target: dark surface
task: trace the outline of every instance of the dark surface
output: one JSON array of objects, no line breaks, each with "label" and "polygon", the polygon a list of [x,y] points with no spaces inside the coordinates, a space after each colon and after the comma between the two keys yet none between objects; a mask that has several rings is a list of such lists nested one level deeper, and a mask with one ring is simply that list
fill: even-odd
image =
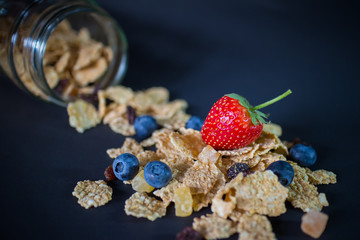
[{"label": "dark surface", "polygon": [[[138,90],[152,86],[165,86],[170,90],[171,98],[185,98],[189,103],[189,113],[205,117],[213,103],[225,93],[235,92],[245,96],[255,105],[278,95],[289,88],[295,92],[286,99],[267,108],[271,120],[282,125],[284,133],[282,139],[290,140],[299,137],[312,144],[318,152],[318,162],[311,168],[333,170],[338,176],[338,184],[319,187],[319,191],[326,193],[330,206],[322,210],[330,216],[326,231],[320,239],[358,239],[359,215],[359,113],[358,100],[359,75],[359,9],[354,5],[340,1],[208,1],[147,1],[143,0],[123,1],[104,1],[99,4],[116,18],[125,31],[130,45],[130,54],[129,68],[123,84]],[[87,210],[79,206],[71,193],[77,181],[104,179],[103,171],[111,162],[105,152],[108,148],[121,146],[124,138],[114,133],[106,126],[99,126],[80,135],[70,127],[65,109],[36,100],[17,89],[5,76],[1,76],[0,100],[2,104],[0,158],[1,194],[0,215],[2,219],[0,229],[2,239],[174,239],[177,232],[191,224],[193,218],[209,211],[205,210],[186,218],[175,218],[173,205],[169,207],[167,216],[153,222],[128,216],[124,212],[124,202],[133,192],[130,186],[120,183],[112,184],[114,192],[112,201],[103,207]],[[271,219],[274,230],[278,239],[312,239],[300,231],[301,210],[289,206],[287,214]]]}]

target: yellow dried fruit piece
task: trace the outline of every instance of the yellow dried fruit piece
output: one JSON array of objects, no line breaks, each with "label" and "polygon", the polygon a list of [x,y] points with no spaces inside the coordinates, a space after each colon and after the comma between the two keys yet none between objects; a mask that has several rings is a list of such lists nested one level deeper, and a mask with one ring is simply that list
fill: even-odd
[{"label": "yellow dried fruit piece", "polygon": [[154,187],[150,186],[146,181],[144,178],[144,170],[141,170],[133,179],[131,185],[132,183],[132,188],[136,191],[141,193],[145,192],[149,193],[154,190]]},{"label": "yellow dried fruit piece", "polygon": [[189,216],[192,214],[192,209],[193,201],[191,193],[190,188],[186,186],[182,186],[174,190],[175,210],[175,215],[180,217],[184,217]]}]

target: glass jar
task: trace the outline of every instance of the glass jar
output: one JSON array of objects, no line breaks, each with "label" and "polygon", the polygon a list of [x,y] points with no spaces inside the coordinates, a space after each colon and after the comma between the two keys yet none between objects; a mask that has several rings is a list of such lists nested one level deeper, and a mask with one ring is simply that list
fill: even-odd
[{"label": "glass jar", "polygon": [[44,100],[64,106],[69,102],[80,97],[94,97],[98,90],[120,82],[124,76],[127,65],[127,42],[124,34],[114,19],[93,1],[76,0],[12,0],[0,1],[0,66],[7,76],[19,87],[25,91]]}]

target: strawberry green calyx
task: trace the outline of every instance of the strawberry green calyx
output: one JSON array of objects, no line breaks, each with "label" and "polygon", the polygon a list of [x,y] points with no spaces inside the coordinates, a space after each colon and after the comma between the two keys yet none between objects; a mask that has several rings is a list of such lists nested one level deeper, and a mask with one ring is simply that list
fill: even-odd
[{"label": "strawberry green calyx", "polygon": [[273,99],[261,104],[254,107],[243,97],[234,93],[224,95],[237,100],[238,100],[241,105],[247,109],[250,115],[253,125],[257,125],[261,123],[267,123],[266,118],[268,118],[269,114],[266,114],[258,110],[260,109],[270,105],[284,98],[292,93],[290,89],[285,92],[277,97]]}]

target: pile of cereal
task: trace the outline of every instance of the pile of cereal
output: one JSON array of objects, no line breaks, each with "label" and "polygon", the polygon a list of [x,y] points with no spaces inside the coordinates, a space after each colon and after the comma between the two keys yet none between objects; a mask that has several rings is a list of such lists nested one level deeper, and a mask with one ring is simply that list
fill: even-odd
[{"label": "pile of cereal", "polygon": [[[91,38],[88,28],[82,28],[78,31],[74,30],[68,21],[64,20],[57,26],[50,36],[47,42],[45,52],[43,59],[43,67],[46,80],[49,87],[66,100],[71,100],[77,98],[84,98],[93,95],[97,87],[96,82],[105,72],[108,68],[113,58],[113,52],[111,48]],[[47,98],[34,82],[30,74],[26,69],[22,60],[23,56],[22,50],[16,48],[15,55],[16,66],[21,80],[28,90],[37,96],[47,99]]]},{"label": "pile of cereal", "polygon": [[[168,92],[163,88],[153,88],[143,91],[136,92],[121,86],[98,91],[99,101],[98,109],[82,100],[69,104],[70,124],[81,132],[101,122],[110,125],[111,129],[126,136],[135,135],[133,115],[139,116],[146,115],[152,116],[158,123],[160,127],[151,133],[150,137],[138,141],[128,136],[121,147],[108,149],[107,154],[116,162],[122,154],[128,154],[139,159],[133,178],[124,180],[125,185],[130,183],[135,192],[125,203],[126,215],[153,220],[165,216],[170,203],[174,203],[176,216],[183,217],[210,206],[212,213],[193,219],[192,229],[188,227],[178,234],[178,239],[188,239],[183,236],[196,236],[191,239],[218,239],[227,238],[238,232],[240,240],[255,239],[276,239],[268,217],[279,216],[287,211],[285,202],[289,201],[294,207],[306,212],[302,219],[301,230],[315,238],[319,237],[325,229],[328,216],[320,211],[329,204],[324,193],[319,193],[316,185],[336,183],[336,175],[330,171],[322,170],[313,171],[291,160],[289,151],[295,144],[279,140],[282,130],[277,124],[265,124],[260,136],[253,142],[247,146],[232,150],[217,150],[204,142],[199,129],[186,128],[189,115],[185,113],[187,103],[182,100],[168,101]],[[170,168],[173,177],[161,187],[154,188],[146,178],[148,165],[153,162],[161,162]],[[269,165],[279,161],[287,162],[293,169],[293,178],[287,187],[283,185],[275,172],[271,171]],[[89,207],[89,197],[93,197],[94,207],[107,203],[103,200],[99,203],[100,199],[108,199],[108,191],[81,195],[75,190],[73,195],[79,198],[79,203],[85,207]],[[119,178],[113,164],[105,169],[105,177],[108,182]],[[234,167],[241,163],[249,167],[242,173],[243,167],[234,175]],[[79,182],[75,189],[83,188],[84,182]],[[104,182],[92,182],[100,188]],[[86,206],[82,204],[83,197],[87,202]],[[148,150],[153,145],[155,150]]]}]

